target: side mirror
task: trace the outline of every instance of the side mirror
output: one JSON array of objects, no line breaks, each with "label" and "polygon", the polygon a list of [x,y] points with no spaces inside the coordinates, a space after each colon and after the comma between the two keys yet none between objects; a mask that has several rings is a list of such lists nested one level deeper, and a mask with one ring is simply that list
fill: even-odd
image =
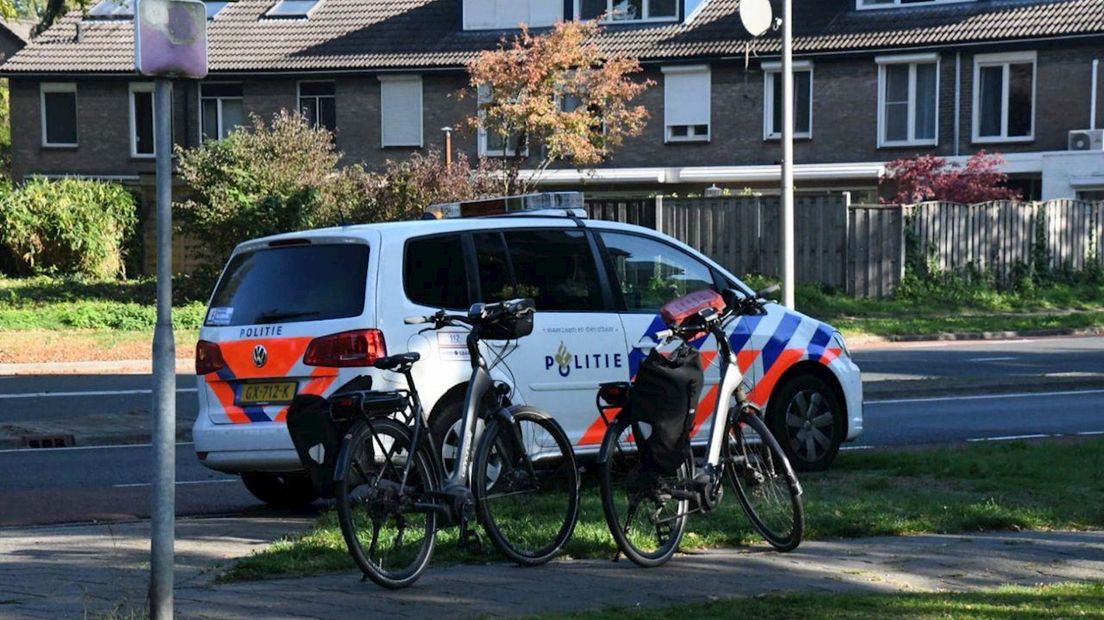
[{"label": "side mirror", "polygon": [[756,293],[756,297],[759,299],[767,299],[771,295],[775,294],[781,290],[781,286],[778,284],[774,284]]},{"label": "side mirror", "polygon": [[480,319],[485,316],[486,308],[486,303],[474,303],[470,308],[468,312],[469,318],[474,319]]},{"label": "side mirror", "polygon": [[731,310],[735,308],[740,301],[744,298],[743,294],[735,289],[726,289],[722,292],[722,296],[726,309]]}]

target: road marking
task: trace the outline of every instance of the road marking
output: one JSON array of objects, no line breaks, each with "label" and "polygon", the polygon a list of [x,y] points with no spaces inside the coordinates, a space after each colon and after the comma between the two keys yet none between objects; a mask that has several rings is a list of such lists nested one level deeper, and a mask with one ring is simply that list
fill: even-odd
[{"label": "road marking", "polygon": [[[6,449],[0,450],[0,454],[9,453],[43,454],[70,451],[98,450],[115,449],[127,449],[148,448],[152,447],[152,444],[119,444],[117,445],[75,446],[44,449],[32,449],[26,448]],[[193,445],[193,442],[179,442],[175,444],[177,447]]]},{"label": "road marking", "polygon": [[1076,433],[1079,436],[1093,436],[1104,435],[1104,431],[1084,431]]},{"label": "road marking", "polygon": [[874,400],[864,401],[864,405],[900,404],[915,403],[956,401],[969,400],[1004,399],[1038,397],[1069,396],[1104,394],[1104,389],[1090,390],[1066,391],[1000,394],[968,395],[896,399]]},{"label": "road marking", "polygon": [[971,362],[987,362],[1008,361],[1012,361],[1018,359],[1017,357],[1013,356],[1002,356],[1000,357],[985,357],[971,358],[966,361]]},{"label": "road marking", "polygon": [[[205,480],[197,481],[177,481],[175,485],[190,485],[211,484],[240,483],[239,479],[235,478],[233,479]],[[119,484],[111,485],[115,488],[139,488],[152,486],[152,483],[130,483],[128,484]]]},{"label": "road marking", "polygon": [[855,446],[841,446],[840,449],[842,451],[867,450],[876,448],[875,446],[865,445],[859,445]]},{"label": "road marking", "polygon": [[1001,436],[994,437],[969,438],[965,441],[970,442],[1004,441],[1028,439],[1038,439],[1045,438],[1060,437],[1060,434],[1029,434],[1025,435]]},{"label": "road marking", "polygon": [[[116,396],[141,395],[150,395],[153,393],[151,389],[144,389],[142,390],[122,390],[100,391],[64,392],[46,392],[32,393],[0,394],[0,400],[41,398],[62,397]],[[176,390],[179,393],[194,393],[198,392],[198,388],[180,388]]]}]

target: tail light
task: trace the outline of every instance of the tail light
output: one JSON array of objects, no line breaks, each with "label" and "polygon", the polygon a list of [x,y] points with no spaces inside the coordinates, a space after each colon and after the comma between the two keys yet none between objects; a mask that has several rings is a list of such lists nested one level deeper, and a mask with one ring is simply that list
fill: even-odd
[{"label": "tail light", "polygon": [[197,375],[201,376],[217,372],[227,366],[217,343],[201,340],[197,343],[196,350],[196,357],[195,366]]},{"label": "tail light", "polygon": [[311,366],[334,367],[363,367],[370,366],[378,359],[387,356],[383,333],[376,329],[366,329],[339,333],[314,339],[309,345],[304,356],[304,364]]}]

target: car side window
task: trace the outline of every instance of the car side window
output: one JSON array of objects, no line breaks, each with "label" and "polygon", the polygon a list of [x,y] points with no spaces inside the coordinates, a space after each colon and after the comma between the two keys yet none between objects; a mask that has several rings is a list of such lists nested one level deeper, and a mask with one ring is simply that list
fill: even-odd
[{"label": "car side window", "polygon": [[656,312],[667,302],[691,292],[708,288],[716,289],[712,273],[705,264],[675,247],[638,235],[602,231],[601,237],[609,255],[616,281],[615,286],[619,286],[629,312]]},{"label": "car side window", "polygon": [[407,298],[414,303],[435,308],[466,309],[470,303],[460,234],[454,234],[412,239],[406,245],[404,264],[404,286]]},{"label": "car side window", "polygon": [[508,230],[503,232],[517,283],[512,292],[514,297],[531,297],[535,300],[537,311],[597,311],[604,307],[597,269],[584,231],[575,229],[548,229],[544,230]]},{"label": "car side window", "polygon": [[504,241],[500,232],[481,232],[473,234],[473,238],[476,260],[481,291],[481,297],[478,301],[492,303],[514,298],[514,280]]}]

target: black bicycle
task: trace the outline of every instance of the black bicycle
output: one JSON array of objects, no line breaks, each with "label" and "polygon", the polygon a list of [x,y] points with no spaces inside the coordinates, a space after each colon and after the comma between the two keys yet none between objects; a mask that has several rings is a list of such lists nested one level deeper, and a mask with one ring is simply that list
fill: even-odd
[{"label": "black bicycle", "polygon": [[712,429],[704,458],[698,461],[691,450],[689,433],[700,388],[701,364],[693,368],[698,376],[696,389],[676,394],[678,383],[641,385],[643,365],[633,384],[622,382],[602,385],[597,405],[608,426],[600,450],[598,462],[602,504],[609,529],[621,552],[639,565],[650,568],[666,563],[678,549],[691,512],[711,513],[722,502],[725,480],[735,493],[753,526],[774,549],[781,551],[794,550],[801,542],[804,530],[803,491],[787,458],[765,423],[761,412],[749,402],[741,386],[743,379],[725,331],[725,324],[743,315],[763,313],[763,296],[770,293],[769,289],[749,298],[728,290],[724,296],[705,290],[671,303],[691,308],[684,320],[668,322],[668,328],[655,336],[659,346],[678,339],[678,347],[655,364],[672,366],[679,357],[698,363],[697,353],[690,343],[711,335],[718,343],[721,377],[712,415]]},{"label": "black bicycle", "polygon": [[367,391],[341,393],[330,404],[334,418],[354,416],[357,420],[344,437],[334,476],[336,505],[343,535],[352,556],[367,578],[388,589],[411,586],[428,566],[439,529],[459,527],[461,545],[481,545],[471,522],[476,516],[490,540],[511,560],[523,566],[540,565],[552,559],[573,534],[579,511],[579,474],[571,444],[561,426],[546,413],[533,407],[508,404],[509,385],[493,381],[479,346],[481,340],[514,340],[532,332],[534,310],[532,300],[515,300],[494,304],[475,304],[467,315],[437,314],[406,318],[406,324],[433,323],[427,330],[466,326],[472,372],[466,395],[459,448],[452,473],[444,472],[411,372],[420,354],[407,353],[380,359],[373,366],[404,375],[409,389],[389,392]]}]

